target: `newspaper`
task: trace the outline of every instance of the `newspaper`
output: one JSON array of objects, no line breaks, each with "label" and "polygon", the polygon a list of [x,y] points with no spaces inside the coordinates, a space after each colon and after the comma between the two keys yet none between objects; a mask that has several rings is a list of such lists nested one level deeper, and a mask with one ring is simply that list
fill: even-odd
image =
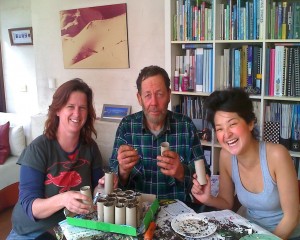
[{"label": "newspaper", "polygon": [[[156,217],[156,221],[157,227],[154,233],[153,239],[166,240],[178,240],[185,239],[190,240],[195,239],[187,237],[175,232],[172,228],[171,223],[173,219],[183,214],[191,213],[199,216],[206,217],[210,223],[216,225],[217,228],[215,232],[201,239],[212,240],[222,240],[229,239],[234,240],[253,233],[266,234],[278,239],[274,235],[255,224],[249,221],[243,217],[229,210],[216,211],[197,213],[180,200],[160,200],[160,209]],[[65,220],[59,223],[62,232],[67,240],[84,240],[89,239],[98,240],[103,239],[107,240],[114,239],[122,240],[135,239],[143,239],[143,235],[136,237],[128,236],[119,234],[107,233],[101,231],[95,230],[72,226],[70,225]]]},{"label": "newspaper", "polygon": [[233,240],[237,239],[238,240],[242,237],[253,233],[266,234],[271,236],[275,239],[279,239],[274,235],[266,230],[255,224],[249,221],[243,217],[235,213],[230,210],[214,211],[209,212],[197,213],[192,209],[186,206],[183,202],[178,200],[171,202],[167,205],[162,206],[156,220],[157,228],[154,234],[154,239],[166,240],[185,239],[191,240],[195,238],[190,238],[177,233],[172,229],[171,224],[172,220],[177,217],[181,214],[186,213],[193,213],[198,216],[206,217],[210,223],[216,225],[217,229],[214,233],[201,239],[212,240],[222,240],[229,239]]}]

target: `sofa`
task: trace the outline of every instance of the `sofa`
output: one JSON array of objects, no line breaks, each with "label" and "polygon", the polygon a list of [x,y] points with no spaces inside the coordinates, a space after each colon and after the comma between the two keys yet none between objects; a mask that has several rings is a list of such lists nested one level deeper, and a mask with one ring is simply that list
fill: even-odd
[{"label": "sofa", "polygon": [[13,206],[16,202],[18,198],[19,167],[16,163],[19,157],[23,150],[30,141],[30,117],[16,114],[12,113],[4,113],[0,112],[0,125],[4,125],[5,123],[9,122],[9,139],[10,153],[4,163],[0,165],[0,212],[9,207]]}]

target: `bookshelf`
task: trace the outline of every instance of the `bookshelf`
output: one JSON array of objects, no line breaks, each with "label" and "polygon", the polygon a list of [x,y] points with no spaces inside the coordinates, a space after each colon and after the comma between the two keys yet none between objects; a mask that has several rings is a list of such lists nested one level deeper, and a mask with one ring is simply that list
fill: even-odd
[{"label": "bookshelf", "polygon": [[[234,69],[232,62],[234,62],[242,72],[243,65],[232,57],[236,55],[240,57],[243,53],[243,48],[250,49],[255,48],[259,53],[259,63],[252,62],[252,69],[255,63],[259,66],[259,70],[252,70],[252,76],[254,72],[257,78],[248,79],[250,73],[246,77],[246,84],[252,81],[254,94],[249,94],[253,101],[259,125],[260,138],[264,140],[264,122],[268,120],[268,110],[271,103],[296,105],[300,104],[299,95],[295,96],[287,96],[283,92],[282,96],[277,96],[269,92],[270,84],[270,66],[271,62],[270,53],[277,46],[285,44],[300,49],[300,23],[297,22],[300,17],[300,2],[299,5],[299,10],[295,11],[299,16],[294,19],[294,36],[290,34],[290,16],[289,9],[298,7],[298,3],[293,5],[296,1],[248,0],[213,0],[209,1],[177,0],[165,0],[165,67],[172,80],[174,79],[175,71],[182,66],[177,62],[182,62],[178,56],[187,56],[187,48],[182,47],[193,44],[198,44],[211,45],[212,55],[208,63],[212,72],[211,77],[210,89],[202,91],[196,91],[197,79],[191,75],[195,80],[193,91],[174,91],[172,81],[172,89],[170,109],[174,110],[176,106],[180,105],[182,100],[186,97],[197,97],[205,99],[212,91],[224,88],[226,79],[232,79],[228,86],[235,86],[234,77],[238,68]],[[204,35],[204,39],[198,33],[198,37],[192,34],[197,30],[183,30],[183,35],[181,27],[177,23],[179,11],[178,10],[178,3],[187,3],[193,6],[198,3],[200,15],[201,14],[202,2],[206,2],[206,7],[211,9],[211,31],[211,35]],[[219,159],[220,147],[212,131],[212,141],[201,141],[205,149],[210,149],[211,153],[211,166],[212,174],[217,175],[219,171]],[[286,7],[286,13],[282,12],[287,17],[277,24],[285,27],[281,28],[275,27],[274,18],[278,11]],[[290,153],[293,158],[299,159],[300,152],[291,150]],[[246,17],[257,19],[253,24],[246,25]],[[245,10],[237,13],[235,4],[240,6],[238,7]],[[245,21],[236,21],[239,16],[241,20],[241,14]],[[192,55],[196,56],[195,52],[188,51],[188,55]],[[255,13],[249,13],[249,9],[256,9]],[[226,59],[226,52],[230,54],[230,59]],[[185,17],[188,19],[197,19],[196,15],[195,17]],[[241,80],[243,73],[239,73]],[[239,29],[244,29],[243,34]],[[192,10],[188,14],[194,14]],[[229,8],[229,12],[224,10]],[[248,62],[246,72],[248,72]],[[183,19],[181,22],[187,22]],[[239,61],[242,62],[242,56]]]}]

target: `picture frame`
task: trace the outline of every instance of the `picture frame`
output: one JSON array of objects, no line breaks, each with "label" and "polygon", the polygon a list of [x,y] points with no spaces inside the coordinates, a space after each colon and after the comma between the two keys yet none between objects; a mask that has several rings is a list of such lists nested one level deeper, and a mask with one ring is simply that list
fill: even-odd
[{"label": "picture frame", "polygon": [[131,112],[131,106],[127,105],[122,105],[108,104],[104,104],[103,107],[101,117],[100,119],[104,121],[120,122],[122,119],[124,117],[130,114]]},{"label": "picture frame", "polygon": [[33,38],[32,31],[32,27],[25,27],[21,28],[14,28],[8,29],[10,41],[12,46],[17,45],[33,45]]}]

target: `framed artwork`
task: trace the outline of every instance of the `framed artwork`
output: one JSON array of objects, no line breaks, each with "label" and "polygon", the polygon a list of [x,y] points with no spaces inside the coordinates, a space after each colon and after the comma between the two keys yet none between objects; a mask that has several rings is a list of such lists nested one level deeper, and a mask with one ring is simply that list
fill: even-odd
[{"label": "framed artwork", "polygon": [[114,121],[119,122],[123,119],[122,118],[130,114],[131,112],[131,106],[125,105],[124,105],[105,104],[104,103],[101,116],[101,120],[108,121]]},{"label": "framed artwork", "polygon": [[11,45],[33,45],[32,27],[26,27],[22,28],[16,28],[8,29]]},{"label": "framed artwork", "polygon": [[60,11],[61,35],[64,66],[66,68],[129,68],[129,60],[127,24],[127,4],[118,4],[67,10]]}]

